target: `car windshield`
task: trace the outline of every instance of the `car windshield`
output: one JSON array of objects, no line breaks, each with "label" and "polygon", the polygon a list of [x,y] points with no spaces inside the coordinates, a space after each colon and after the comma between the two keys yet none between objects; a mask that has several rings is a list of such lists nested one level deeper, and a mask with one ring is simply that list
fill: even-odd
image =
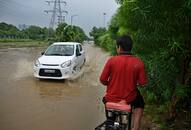
[{"label": "car windshield", "polygon": [[50,46],[45,53],[45,55],[50,56],[72,56],[74,53],[74,45],[52,45],[54,46]]}]

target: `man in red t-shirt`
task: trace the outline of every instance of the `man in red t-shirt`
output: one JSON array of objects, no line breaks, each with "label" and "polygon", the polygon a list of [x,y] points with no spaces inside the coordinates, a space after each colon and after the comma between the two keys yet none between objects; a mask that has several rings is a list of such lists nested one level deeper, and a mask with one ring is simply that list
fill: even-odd
[{"label": "man in red t-shirt", "polygon": [[124,36],[119,37],[116,42],[117,44],[117,51],[118,55],[116,56],[111,57],[107,62],[102,72],[100,77],[100,81],[102,84],[107,86],[106,94],[105,95],[103,99],[104,103],[109,102],[119,102],[123,100],[125,100],[127,104],[131,104],[134,109],[133,113],[134,115],[133,122],[133,126],[132,130],[138,130],[140,126],[140,123],[143,112],[144,105],[144,101],[142,96],[138,90],[136,85],[144,86],[147,82],[147,81],[145,73],[144,64],[139,58],[132,55],[131,54],[132,45],[132,41],[130,37],[128,35],[124,35]]}]

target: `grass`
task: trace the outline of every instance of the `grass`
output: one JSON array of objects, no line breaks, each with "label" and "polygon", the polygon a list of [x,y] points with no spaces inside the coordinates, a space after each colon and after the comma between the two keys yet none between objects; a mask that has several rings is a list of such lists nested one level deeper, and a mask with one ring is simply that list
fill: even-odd
[{"label": "grass", "polygon": [[162,105],[162,109],[161,106],[154,105],[146,105],[144,111],[146,115],[148,115],[151,122],[156,125],[157,129],[158,130],[172,130],[172,129],[167,127],[166,124],[165,120],[168,116],[165,110],[160,110],[165,108],[163,108],[164,106],[163,107]]},{"label": "grass", "polygon": [[171,122],[166,119],[169,119],[169,113],[167,109],[168,109],[167,104],[165,105],[146,105],[144,110],[145,114],[146,115],[147,115],[151,122],[157,126],[157,130],[186,130],[191,129],[190,123],[191,121],[191,110],[187,108],[181,109],[178,113],[177,117],[176,117],[175,121],[170,123]]},{"label": "grass", "polygon": [[35,40],[27,39],[12,39],[6,38],[2,38],[1,40],[0,38],[0,42],[6,43],[9,42],[26,42],[33,41]]},{"label": "grass", "polygon": [[0,39],[0,48],[7,47],[30,47],[41,46],[45,46],[49,45],[49,42],[47,41],[40,41],[28,39]]}]

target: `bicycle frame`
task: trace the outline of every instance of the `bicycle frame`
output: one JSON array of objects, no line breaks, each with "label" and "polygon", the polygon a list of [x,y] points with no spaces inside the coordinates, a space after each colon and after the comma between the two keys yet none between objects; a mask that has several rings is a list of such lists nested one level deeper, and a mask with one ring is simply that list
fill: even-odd
[{"label": "bicycle frame", "polygon": [[132,109],[131,107],[130,111],[126,111],[115,109],[110,109],[106,108],[106,105],[105,108],[106,121],[105,121],[95,128],[95,130],[126,130],[128,127],[128,130],[131,130],[131,123],[132,113]]}]

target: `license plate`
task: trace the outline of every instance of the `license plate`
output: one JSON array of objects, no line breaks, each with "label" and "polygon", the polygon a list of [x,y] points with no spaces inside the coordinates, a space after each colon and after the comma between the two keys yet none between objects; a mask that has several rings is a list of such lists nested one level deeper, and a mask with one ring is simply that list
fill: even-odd
[{"label": "license plate", "polygon": [[47,73],[55,73],[55,70],[47,69],[45,69],[44,72]]}]

